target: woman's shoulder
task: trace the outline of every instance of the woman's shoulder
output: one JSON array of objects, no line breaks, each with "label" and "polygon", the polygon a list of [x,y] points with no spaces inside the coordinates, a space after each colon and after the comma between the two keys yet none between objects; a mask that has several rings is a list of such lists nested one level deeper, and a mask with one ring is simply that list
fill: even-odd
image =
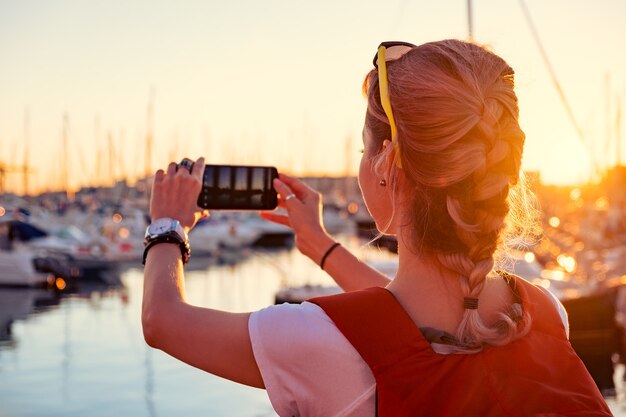
[{"label": "woman's shoulder", "polygon": [[252,340],[274,348],[285,346],[307,355],[324,356],[330,352],[334,355],[339,355],[345,360],[351,361],[356,358],[361,359],[353,347],[322,308],[315,304],[308,302],[304,302],[300,304],[290,304],[286,303],[267,307],[252,313],[249,320],[249,330]]},{"label": "woman's shoulder", "polygon": [[[276,411],[283,415],[305,415],[318,416],[339,415],[345,411],[369,409],[373,403],[373,388],[375,384],[372,374],[357,352],[320,307],[311,303],[305,302],[301,304],[281,304],[267,307],[250,314],[249,329],[254,355],[262,375],[269,396]],[[348,412],[344,415],[364,415]]]},{"label": "woman's shoulder", "polygon": [[313,337],[332,338],[339,333],[332,321],[320,307],[312,303],[306,302],[299,304],[295,304],[285,303],[266,307],[252,313],[250,317],[250,327],[257,326],[271,325],[277,331],[290,338],[309,338]]}]

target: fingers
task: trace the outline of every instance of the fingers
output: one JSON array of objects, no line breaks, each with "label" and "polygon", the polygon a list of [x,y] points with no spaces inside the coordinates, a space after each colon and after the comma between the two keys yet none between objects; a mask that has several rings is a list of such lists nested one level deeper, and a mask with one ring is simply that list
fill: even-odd
[{"label": "fingers", "polygon": [[274,179],[273,184],[275,188],[280,195],[282,201],[286,204],[290,202],[298,201],[298,198],[286,198],[292,195],[299,196],[294,193],[286,184],[279,179]]},{"label": "fingers", "polygon": [[204,157],[199,157],[196,161],[193,166],[193,168],[191,172],[191,175],[196,177],[202,180],[204,173],[205,164],[205,160]]},{"label": "fingers", "polygon": [[194,163],[189,158],[185,158],[178,164],[177,165],[177,173],[176,171],[177,176],[186,176],[191,175],[191,171],[193,168]]},{"label": "fingers", "polygon": [[155,177],[155,182],[161,182],[165,176],[165,172],[161,169],[160,169],[156,172]]},{"label": "fingers", "polygon": [[176,174],[177,170],[177,165],[175,162],[171,162],[168,166],[167,171],[167,176],[173,177]]},{"label": "fingers", "polygon": [[310,193],[316,191],[301,181],[295,178],[289,176],[284,173],[279,174],[279,179],[294,191],[299,197],[304,196]]}]

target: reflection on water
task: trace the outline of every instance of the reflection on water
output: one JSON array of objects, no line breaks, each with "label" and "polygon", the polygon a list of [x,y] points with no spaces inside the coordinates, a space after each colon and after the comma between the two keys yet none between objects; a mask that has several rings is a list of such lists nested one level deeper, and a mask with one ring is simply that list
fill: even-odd
[{"label": "reflection on water", "polygon": [[[108,279],[109,284],[82,283],[69,293],[58,294],[52,291],[35,289],[0,289],[0,417],[47,416],[181,416],[276,416],[264,391],[239,385],[216,377],[182,363],[157,350],[149,348],[143,340],[140,315],[143,278],[143,270],[133,266],[122,270],[116,280]],[[275,293],[284,285],[330,284],[330,280],[317,266],[294,250],[266,252],[249,250],[218,264],[210,258],[195,258],[187,267],[186,290],[189,302],[197,305],[235,311],[252,311],[273,303]],[[373,251],[372,256],[387,256]],[[346,245],[355,245],[345,240]]]}]

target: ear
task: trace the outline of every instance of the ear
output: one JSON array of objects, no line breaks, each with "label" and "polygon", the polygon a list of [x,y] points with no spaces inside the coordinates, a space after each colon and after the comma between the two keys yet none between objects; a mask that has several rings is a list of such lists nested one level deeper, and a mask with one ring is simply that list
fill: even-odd
[{"label": "ear", "polygon": [[382,151],[385,155],[384,160],[382,166],[383,172],[390,173],[395,165],[396,151],[395,146],[393,146],[391,140],[385,139],[382,144]]},{"label": "ear", "polygon": [[381,167],[382,171],[386,173],[385,177],[390,178],[393,174],[397,183],[398,189],[403,189],[407,185],[408,181],[405,175],[405,171],[397,166],[396,162],[397,152],[397,148],[393,144],[392,140],[384,139],[382,146],[384,155],[384,160]]}]

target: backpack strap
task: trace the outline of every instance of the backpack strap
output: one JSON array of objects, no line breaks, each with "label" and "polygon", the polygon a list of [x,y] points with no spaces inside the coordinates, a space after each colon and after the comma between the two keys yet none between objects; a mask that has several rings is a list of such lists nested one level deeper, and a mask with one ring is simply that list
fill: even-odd
[{"label": "backpack strap", "polygon": [[403,359],[409,354],[425,349],[430,350],[430,345],[421,333],[412,320],[390,291],[380,287],[374,287],[363,290],[355,291],[324,297],[313,298],[308,301],[320,306],[357,351],[373,372],[376,379],[378,379],[377,370],[381,367]]},{"label": "backpack strap", "polygon": [[515,275],[500,271],[499,273],[519,295],[524,311],[528,313],[532,319],[532,324],[533,329],[567,339],[565,327],[557,309],[550,297],[545,291],[525,280]]}]

